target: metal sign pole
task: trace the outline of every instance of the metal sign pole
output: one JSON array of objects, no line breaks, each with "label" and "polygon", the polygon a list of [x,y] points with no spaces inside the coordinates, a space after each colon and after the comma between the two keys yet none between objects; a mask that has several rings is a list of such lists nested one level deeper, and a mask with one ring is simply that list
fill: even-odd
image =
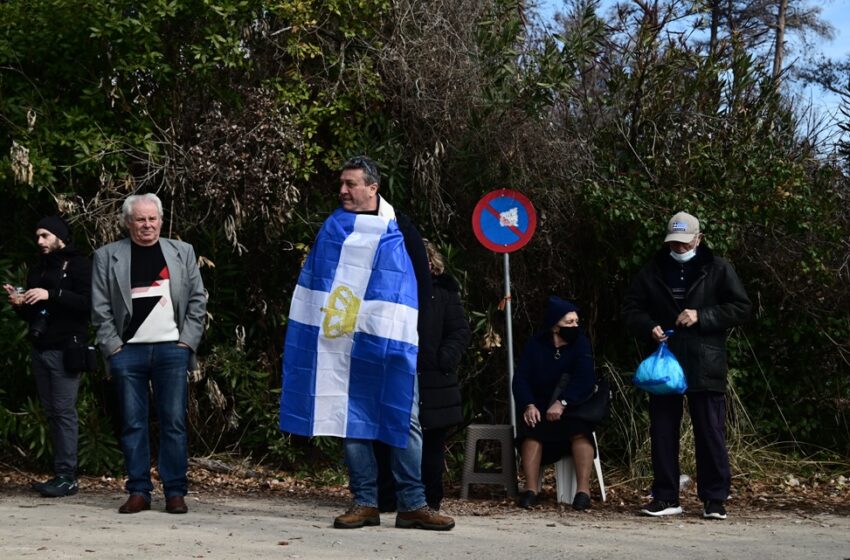
[{"label": "metal sign pole", "polygon": [[505,295],[506,331],[508,358],[508,397],[510,413],[510,424],[514,429],[514,433],[516,428],[515,407],[514,399],[512,393],[512,383],[514,372],[513,341],[512,332],[512,310],[509,253],[504,253],[504,273]]},{"label": "metal sign pole", "polygon": [[514,457],[515,447],[508,441],[504,441],[503,436],[513,436],[516,432],[515,404],[512,392],[514,369],[510,272],[509,253],[520,249],[528,243],[533,235],[537,225],[536,213],[532,204],[522,193],[508,189],[499,189],[490,192],[480,199],[473,210],[472,224],[476,237],[483,246],[494,252],[504,254],[504,297],[499,307],[506,311],[506,330],[508,357],[507,394],[510,418],[510,430],[507,425],[491,426],[492,432],[472,432],[473,425],[467,435],[467,445],[465,451],[466,462],[464,468],[462,497],[467,498],[468,487],[472,482],[475,466],[476,442],[484,437],[475,436],[474,433],[488,433],[497,434],[502,444],[502,472],[500,476],[511,497],[516,496],[516,463],[507,457]]}]

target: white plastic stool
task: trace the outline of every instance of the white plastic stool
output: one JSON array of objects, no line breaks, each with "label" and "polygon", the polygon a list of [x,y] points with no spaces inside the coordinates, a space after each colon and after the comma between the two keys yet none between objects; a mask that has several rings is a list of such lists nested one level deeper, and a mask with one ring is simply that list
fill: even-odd
[{"label": "white plastic stool", "polygon": [[[563,503],[572,503],[574,497],[577,489],[577,484],[574,461],[572,456],[566,456],[555,463],[555,473],[557,492],[557,501]],[[593,433],[594,444],[596,448],[596,455],[594,459],[594,463],[597,479],[600,489],[602,501],[606,502],[606,492],[603,478],[598,446],[595,433]]]}]

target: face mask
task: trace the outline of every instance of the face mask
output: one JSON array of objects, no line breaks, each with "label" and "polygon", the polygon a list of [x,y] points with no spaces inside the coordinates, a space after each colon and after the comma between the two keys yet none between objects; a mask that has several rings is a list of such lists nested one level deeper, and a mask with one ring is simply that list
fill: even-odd
[{"label": "face mask", "polygon": [[696,246],[695,248],[681,254],[671,250],[670,253],[671,257],[676,261],[683,264],[689,261],[696,256]]},{"label": "face mask", "polygon": [[575,326],[576,327],[560,327],[558,332],[559,336],[567,342],[570,343],[574,342],[577,338],[580,332],[579,327]]}]

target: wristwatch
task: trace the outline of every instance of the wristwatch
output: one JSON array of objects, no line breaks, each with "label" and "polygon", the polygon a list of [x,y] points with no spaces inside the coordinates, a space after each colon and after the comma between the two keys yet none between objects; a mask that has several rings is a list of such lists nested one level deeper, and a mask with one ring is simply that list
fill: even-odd
[{"label": "wristwatch", "polygon": [[562,399],[559,401],[562,406],[566,407],[568,403],[567,402],[565,399]]}]

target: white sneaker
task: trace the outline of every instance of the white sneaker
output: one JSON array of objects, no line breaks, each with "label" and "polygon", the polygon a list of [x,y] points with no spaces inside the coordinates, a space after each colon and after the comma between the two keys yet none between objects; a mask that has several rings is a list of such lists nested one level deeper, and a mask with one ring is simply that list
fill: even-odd
[{"label": "white sneaker", "polygon": [[715,519],[722,520],[727,518],[726,510],[722,501],[710,500],[705,502],[703,517],[707,519]]}]

